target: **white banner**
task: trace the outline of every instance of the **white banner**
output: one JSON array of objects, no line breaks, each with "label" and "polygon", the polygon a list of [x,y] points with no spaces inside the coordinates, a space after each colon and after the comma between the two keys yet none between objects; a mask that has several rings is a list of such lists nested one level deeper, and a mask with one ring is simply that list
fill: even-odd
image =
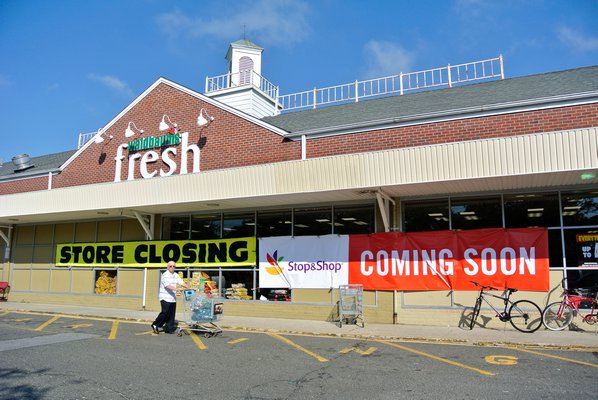
[{"label": "white banner", "polygon": [[331,288],[348,283],[348,250],[349,236],[330,235],[330,236],[271,237],[259,239],[259,288]]}]

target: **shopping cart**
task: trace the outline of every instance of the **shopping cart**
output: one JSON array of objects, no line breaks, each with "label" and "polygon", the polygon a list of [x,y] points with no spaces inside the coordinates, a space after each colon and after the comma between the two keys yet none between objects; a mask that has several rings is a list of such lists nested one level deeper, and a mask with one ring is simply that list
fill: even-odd
[{"label": "shopping cart", "polygon": [[179,324],[176,332],[177,336],[182,336],[183,333],[189,334],[190,331],[196,332],[202,334],[207,338],[221,333],[223,331],[214,322],[221,320],[223,315],[223,304],[219,298],[212,297],[212,295],[207,294],[190,289],[185,291],[182,297],[184,322]]},{"label": "shopping cart", "polygon": [[365,325],[363,314],[363,286],[357,284],[339,285],[339,327],[342,327],[343,321],[344,320],[351,324],[357,324],[359,320],[363,328]]}]

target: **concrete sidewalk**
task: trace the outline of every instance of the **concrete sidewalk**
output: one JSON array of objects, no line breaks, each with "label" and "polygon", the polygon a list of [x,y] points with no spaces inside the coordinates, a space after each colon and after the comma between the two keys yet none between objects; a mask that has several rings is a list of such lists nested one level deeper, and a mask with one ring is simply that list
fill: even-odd
[{"label": "concrete sidewalk", "polygon": [[[216,325],[225,330],[235,330],[293,334],[303,334],[362,339],[418,341],[486,345],[519,345],[589,350],[598,351],[598,325],[590,325],[583,323],[577,318],[579,330],[567,330],[559,332],[550,331],[542,327],[532,334],[522,333],[505,324],[505,329],[492,329],[477,327],[472,330],[462,327],[376,324],[365,323],[365,327],[344,324],[341,328],[335,322],[323,321],[244,317],[225,315]],[[79,306],[10,302],[0,302],[0,312],[35,312],[134,321],[148,324],[154,320],[157,314],[155,311],[149,311]],[[177,320],[184,321],[182,313],[177,313]]]}]

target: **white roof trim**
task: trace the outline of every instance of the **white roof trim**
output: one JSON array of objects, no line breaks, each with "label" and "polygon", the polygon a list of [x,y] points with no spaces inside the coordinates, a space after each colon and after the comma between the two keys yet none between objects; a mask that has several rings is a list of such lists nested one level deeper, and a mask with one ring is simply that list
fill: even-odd
[{"label": "white roof trim", "polygon": [[[119,120],[128,112],[157,87],[161,84],[166,84],[180,91],[210,104],[213,106],[235,115],[281,136],[284,137],[288,132],[267,123],[250,115],[236,109],[218,101],[162,77],[161,77],[149,87],[140,95],[117,115],[107,124],[98,130],[99,133],[106,131],[115,123]],[[66,161],[60,166],[59,170],[62,171],[74,160],[94,142],[93,138],[86,143]]]}]

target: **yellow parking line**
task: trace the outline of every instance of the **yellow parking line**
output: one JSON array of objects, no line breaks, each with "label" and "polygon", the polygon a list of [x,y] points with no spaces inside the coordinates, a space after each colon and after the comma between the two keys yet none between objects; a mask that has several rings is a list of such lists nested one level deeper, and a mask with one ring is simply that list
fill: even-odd
[{"label": "yellow parking line", "polygon": [[189,331],[189,334],[198,347],[202,350],[208,349],[207,348],[203,343],[199,337],[192,331]]},{"label": "yellow parking line", "polygon": [[36,328],[34,331],[40,331],[46,328],[46,327],[60,318],[60,316],[54,316],[52,318]]},{"label": "yellow parking line", "polygon": [[509,347],[509,348],[520,351],[525,352],[532,354],[543,356],[556,359],[587,366],[591,367],[598,368],[598,364],[594,364],[577,360],[571,359],[566,358],[554,355],[544,353],[526,349],[515,347]]},{"label": "yellow parking line", "polygon": [[328,362],[329,360],[310,351],[297,344],[282,336],[276,334],[270,333],[266,334],[270,336],[290,345],[296,348],[317,359],[318,361],[323,362]]},{"label": "yellow parking line", "polygon": [[113,340],[116,338],[116,334],[118,329],[119,323],[119,321],[113,321],[111,330],[108,340]]},{"label": "yellow parking line", "polygon": [[235,344],[248,340],[247,338],[240,338],[238,339],[229,341],[228,343],[231,344]]},{"label": "yellow parking line", "polygon": [[377,342],[389,345],[407,351],[439,361],[447,363],[456,366],[474,371],[484,375],[494,376],[495,374],[488,371],[483,370],[460,363],[450,360],[446,359],[424,352],[413,349],[395,343],[379,340],[375,340]]}]

